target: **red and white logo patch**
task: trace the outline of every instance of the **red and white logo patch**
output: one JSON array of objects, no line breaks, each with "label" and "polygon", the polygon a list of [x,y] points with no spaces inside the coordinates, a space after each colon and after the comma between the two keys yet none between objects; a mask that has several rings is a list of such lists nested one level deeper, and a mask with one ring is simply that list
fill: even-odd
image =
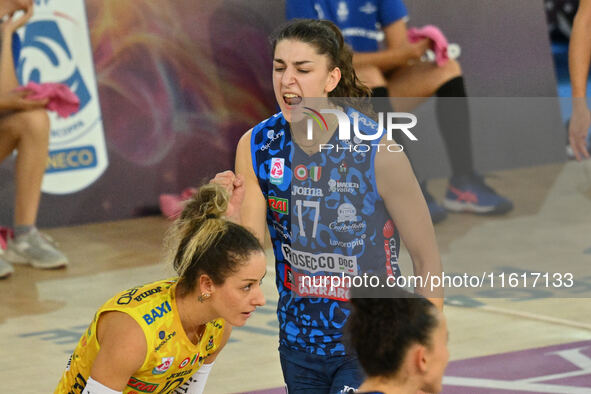
[{"label": "red and white logo patch", "polygon": [[271,183],[276,184],[281,184],[283,180],[284,170],[284,159],[282,158],[272,158],[270,173],[270,179]]},{"label": "red and white logo patch", "polygon": [[294,177],[298,180],[303,181],[307,179],[308,175],[308,171],[305,165],[301,164],[297,166],[296,166],[294,170]]}]

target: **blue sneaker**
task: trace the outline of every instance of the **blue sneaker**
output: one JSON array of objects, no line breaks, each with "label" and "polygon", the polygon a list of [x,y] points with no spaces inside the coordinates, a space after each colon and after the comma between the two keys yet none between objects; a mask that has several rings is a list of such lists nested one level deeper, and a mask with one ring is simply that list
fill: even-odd
[{"label": "blue sneaker", "polygon": [[455,212],[470,212],[483,215],[488,214],[493,215],[506,213],[513,209],[513,203],[509,200],[499,195],[491,188],[485,184],[482,176],[474,174],[467,176],[455,176],[450,179],[450,183],[447,190],[443,205],[447,210]]},{"label": "blue sneaker", "polygon": [[426,187],[426,182],[424,181],[420,183],[421,190],[426,201],[433,224],[440,222],[447,217],[447,213],[445,209],[440,205],[436,201],[433,197],[428,191]]}]

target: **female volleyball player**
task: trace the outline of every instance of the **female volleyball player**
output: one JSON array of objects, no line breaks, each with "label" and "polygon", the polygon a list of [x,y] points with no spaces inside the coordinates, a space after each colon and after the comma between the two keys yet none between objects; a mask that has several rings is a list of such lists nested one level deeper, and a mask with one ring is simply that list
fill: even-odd
[{"label": "female volleyball player", "polygon": [[175,224],[171,238],[175,243],[173,266],[179,278],[164,280],[126,290],[114,296],[99,309],[71,357],[55,392],[93,394],[151,392],[173,393],[178,387],[181,393],[201,393],[214,360],[229,338],[231,326],[242,326],[258,306],[265,304],[260,284],[266,270],[265,254],[258,240],[246,229],[221,217],[228,207],[227,193],[219,185],[211,184],[202,187],[188,204]]},{"label": "female volleyball player", "polygon": [[356,355],[367,377],[356,393],[389,394],[415,394],[419,392],[437,393],[441,391],[442,378],[449,356],[447,345],[448,334],[446,320],[443,314],[428,300],[405,292],[397,288],[393,288],[389,298],[364,298],[353,295],[351,302],[353,309],[346,326],[348,342]]},{"label": "female volleyball player", "polygon": [[[370,91],[358,81],[352,65],[352,51],[345,45],[339,29],[332,22],[315,20],[295,20],[281,27],[272,38],[273,56],[273,88],[281,112],[260,123],[242,137],[237,148],[236,175],[230,171],[217,174],[214,181],[245,197],[242,206],[230,204],[239,215],[242,224],[251,228],[261,241],[264,237],[266,223],[270,232],[276,259],[276,282],[279,292],[278,315],[280,326],[280,356],[284,377],[290,393],[334,393],[348,387],[357,388],[363,377],[354,358],[346,354],[342,339],[342,329],[350,313],[347,297],[347,279],[364,274],[399,276],[398,258],[400,233],[411,256],[415,273],[423,277],[441,273],[440,258],[428,209],[406,156],[389,147],[396,145],[385,133],[372,143],[382,145],[382,150],[370,149],[358,138],[341,139],[343,115],[351,119],[350,132],[358,127],[368,134],[376,135],[377,125],[373,120],[351,107],[355,97],[367,97]],[[441,294],[432,299],[438,307],[442,308]],[[323,104],[331,112],[321,112]],[[336,104],[339,96],[344,104]]]}]

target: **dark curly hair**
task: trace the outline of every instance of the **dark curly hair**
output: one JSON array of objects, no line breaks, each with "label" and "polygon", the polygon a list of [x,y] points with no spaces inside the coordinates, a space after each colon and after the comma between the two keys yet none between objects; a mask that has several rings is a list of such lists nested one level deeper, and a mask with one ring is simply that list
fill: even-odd
[{"label": "dark curly hair", "polygon": [[420,296],[412,294],[397,288],[393,288],[389,298],[363,298],[353,290],[351,301],[353,308],[346,325],[346,340],[352,354],[356,354],[362,367],[367,375],[371,377],[379,376],[388,377],[397,373],[410,346],[415,343],[431,346],[430,339],[432,333],[438,324],[435,306],[428,300]]},{"label": "dark curly hair", "polygon": [[281,26],[271,35],[270,40],[274,54],[277,43],[285,39],[291,39],[314,45],[318,54],[325,55],[329,57],[329,71],[337,67],[341,70],[341,78],[336,88],[327,95],[333,97],[345,98],[345,102],[351,106],[359,107],[359,100],[352,100],[348,103],[347,98],[357,98],[362,97],[367,98],[371,96],[371,90],[359,80],[354,70],[352,61],[353,55],[353,51],[344,41],[343,35],[335,24],[327,20],[305,19],[294,19]]}]

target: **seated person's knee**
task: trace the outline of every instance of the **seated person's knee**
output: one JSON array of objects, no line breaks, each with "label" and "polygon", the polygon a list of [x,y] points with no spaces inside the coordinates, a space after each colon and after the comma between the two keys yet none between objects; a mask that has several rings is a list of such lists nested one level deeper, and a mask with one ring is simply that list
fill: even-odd
[{"label": "seated person's knee", "polygon": [[462,70],[460,65],[459,62],[454,59],[451,59],[445,63],[446,64],[442,66],[445,76],[446,74],[446,79],[449,79],[463,75],[462,74]]},{"label": "seated person's knee", "polygon": [[47,140],[48,142],[50,127],[49,118],[46,111],[42,109],[35,109],[37,110],[24,111],[18,114],[20,118],[19,121],[22,122],[22,127],[19,134],[23,135],[28,134],[36,139]]},{"label": "seated person's knee", "polygon": [[360,66],[356,66],[355,71],[360,81],[370,88],[373,88],[382,86],[386,86],[386,81],[383,74],[376,66],[370,65],[364,65]]}]

